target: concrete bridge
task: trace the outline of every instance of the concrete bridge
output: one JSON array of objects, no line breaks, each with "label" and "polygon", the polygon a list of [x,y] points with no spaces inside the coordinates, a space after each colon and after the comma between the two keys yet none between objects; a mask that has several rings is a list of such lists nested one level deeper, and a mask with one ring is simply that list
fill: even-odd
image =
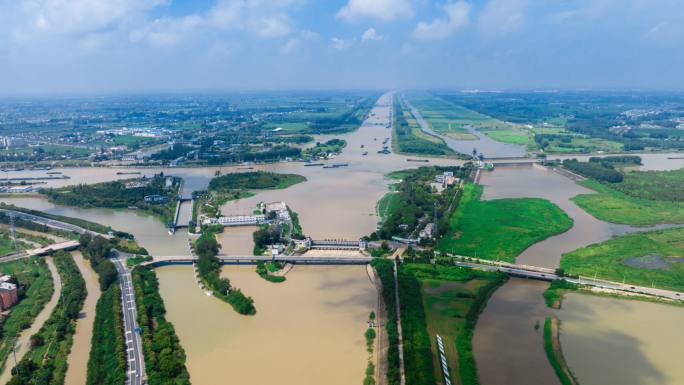
[{"label": "concrete bridge", "polygon": [[348,240],[336,239],[316,240],[310,239],[308,246],[310,249],[329,250],[362,250],[366,248],[366,242],[360,240],[352,241]]},{"label": "concrete bridge", "polygon": [[[369,263],[374,258],[363,256],[291,256],[281,255],[273,257],[269,256],[256,256],[252,255],[244,256],[234,256],[218,255],[220,262],[225,265],[254,264],[258,262],[264,262],[273,261],[287,263],[319,265],[361,265]],[[187,255],[185,256],[154,256],[152,261],[143,262],[143,265],[162,266],[162,265],[185,264],[189,265],[195,263],[199,257]]]}]

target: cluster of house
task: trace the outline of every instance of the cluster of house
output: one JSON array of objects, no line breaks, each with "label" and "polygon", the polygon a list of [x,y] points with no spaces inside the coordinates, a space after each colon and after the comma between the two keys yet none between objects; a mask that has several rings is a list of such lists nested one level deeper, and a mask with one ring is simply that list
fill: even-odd
[{"label": "cluster of house", "polygon": [[454,176],[454,172],[445,172],[442,174],[436,175],[433,182],[430,185],[438,192],[440,192],[447,188],[457,185],[461,182],[460,178]]},{"label": "cluster of house", "polygon": [[18,298],[17,285],[10,282],[12,277],[8,275],[0,276],[0,310],[4,311],[8,309],[18,302]]},{"label": "cluster of house", "polygon": [[215,218],[207,218],[202,221],[203,224],[210,225],[218,224],[224,226],[241,226],[256,225],[264,223],[269,223],[273,221],[285,222],[289,222],[291,218],[287,205],[283,202],[274,202],[270,203],[259,203],[259,210],[262,214],[246,215],[222,216]]}]

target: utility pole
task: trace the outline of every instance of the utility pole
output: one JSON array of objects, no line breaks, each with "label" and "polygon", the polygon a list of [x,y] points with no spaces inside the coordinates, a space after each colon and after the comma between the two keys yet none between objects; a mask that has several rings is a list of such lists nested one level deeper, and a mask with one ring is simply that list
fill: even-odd
[{"label": "utility pole", "polygon": [[14,368],[16,371],[17,376],[19,373],[19,369],[16,356],[16,338],[15,338],[12,343],[13,356],[15,364]]}]

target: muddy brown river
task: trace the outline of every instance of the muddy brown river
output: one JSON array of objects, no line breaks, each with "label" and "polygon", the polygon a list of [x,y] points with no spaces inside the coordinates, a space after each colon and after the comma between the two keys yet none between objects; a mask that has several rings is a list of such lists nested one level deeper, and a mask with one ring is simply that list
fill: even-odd
[{"label": "muddy brown river", "polygon": [[224,267],[223,272],[235,286],[254,299],[257,312],[256,316],[240,316],[227,304],[206,294],[197,287],[191,267],[169,266],[157,269],[161,290],[168,312],[167,317],[174,325],[187,354],[187,364],[193,383],[207,385],[259,385],[273,383],[288,385],[339,385],[360,384],[363,379],[367,356],[363,334],[367,327],[366,321],[370,312],[375,310],[377,297],[363,266],[308,267],[298,266],[288,273],[286,282],[278,284],[268,282],[259,277],[252,267]]},{"label": "muddy brown river", "polygon": [[[193,384],[361,384],[367,356],[363,339],[366,317],[375,305],[376,295],[363,269],[359,267],[297,267],[288,274],[286,282],[278,285],[267,282],[257,276],[252,267],[225,267],[225,273],[235,285],[254,298],[258,312],[255,317],[240,317],[226,304],[204,294],[197,286],[190,267],[165,267],[157,269],[169,319],[175,325],[187,354]],[[406,156],[377,154],[390,132],[385,126],[389,117],[389,99],[384,95],[373,110],[372,116],[354,133],[333,136],[345,139],[349,144],[341,155],[325,163],[342,163],[348,166],[332,169],[305,166],[298,162],[227,167],[146,169],[122,168],[88,168],[58,169],[72,179],[49,180],[48,187],[128,178],[160,172],[184,177],[186,192],[205,188],[217,170],[222,173],[256,170],[298,173],[309,180],[284,190],[263,191],[250,198],[228,203],[222,207],[223,214],[249,214],[259,201],[285,201],[299,216],[304,232],[315,238],[357,238],[372,232],[376,226],[375,203],[387,190],[386,173],[396,170],[434,164],[461,164],[457,160],[431,159],[429,163],[408,162]],[[659,318],[648,318],[652,309],[638,302],[614,300],[615,305],[593,305],[592,297],[575,300],[591,308],[591,317],[579,314],[587,307],[573,306],[571,299],[560,314],[563,321],[561,337],[569,363],[584,383],[622,383],[622,373],[606,370],[603,377],[589,364],[622,365],[639,369],[639,360],[649,363],[645,382],[623,382],[645,384],[684,384],[684,376],[659,353],[677,354],[664,338],[642,335],[643,331],[626,326],[620,346],[597,349],[589,338],[571,331],[599,325],[591,338],[605,338],[616,331],[601,328],[602,322],[618,323],[625,315],[623,305],[642,318],[625,325],[654,324],[660,336],[679,336],[681,327],[668,319],[679,320],[684,311],[680,307],[661,312]],[[483,384],[557,384],[543,351],[540,334],[533,326],[548,313],[541,296],[546,284],[514,279],[497,291],[482,315],[475,332],[474,349]],[[484,199],[511,197],[539,197],[549,199],[568,213],[575,222],[573,229],[532,246],[520,255],[518,262],[551,267],[557,266],[562,253],[630,231],[629,227],[610,224],[595,219],[580,209],[569,200],[573,195],[591,192],[552,171],[531,167],[498,168],[483,175]],[[176,255],[189,253],[187,232],[179,231],[169,236],[162,221],[143,213],[128,210],[82,209],[53,205],[43,198],[2,196],[0,201],[57,214],[86,219],[134,234],[141,245],[155,255]],[[218,236],[224,254],[252,254],[252,227],[228,229]],[[643,154],[644,169],[674,169],[684,166],[684,160],[671,158],[677,154]],[[10,172],[10,177],[45,175],[45,171]],[[643,342],[646,337],[660,343],[649,345]],[[641,353],[620,354],[623,350]],[[120,172],[141,172],[134,175]]]}]

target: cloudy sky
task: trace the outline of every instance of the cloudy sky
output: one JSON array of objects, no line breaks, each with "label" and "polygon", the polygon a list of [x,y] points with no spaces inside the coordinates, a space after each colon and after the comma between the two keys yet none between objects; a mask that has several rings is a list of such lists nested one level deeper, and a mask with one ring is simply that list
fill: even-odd
[{"label": "cloudy sky", "polygon": [[214,0],[0,0],[0,94],[47,93],[82,93],[298,89],[441,88],[526,89],[555,88],[580,89],[634,88],[643,89],[684,89],[684,0]]}]

